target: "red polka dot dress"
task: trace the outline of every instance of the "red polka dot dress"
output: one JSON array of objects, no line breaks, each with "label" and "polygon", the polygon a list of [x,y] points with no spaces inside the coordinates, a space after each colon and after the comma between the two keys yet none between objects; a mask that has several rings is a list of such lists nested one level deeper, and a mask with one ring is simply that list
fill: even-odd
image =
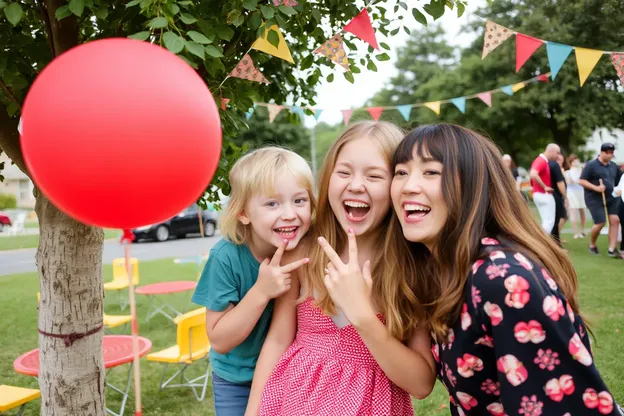
[{"label": "red polka dot dress", "polygon": [[313,306],[313,299],[309,298],[297,307],[298,326],[296,338],[293,343],[283,355],[268,380],[262,395],[259,416],[293,415],[336,416],[398,416],[414,414],[409,394],[390,381],[372,356],[354,327],[350,325],[340,328],[335,325],[331,318],[323,314],[320,309]]}]

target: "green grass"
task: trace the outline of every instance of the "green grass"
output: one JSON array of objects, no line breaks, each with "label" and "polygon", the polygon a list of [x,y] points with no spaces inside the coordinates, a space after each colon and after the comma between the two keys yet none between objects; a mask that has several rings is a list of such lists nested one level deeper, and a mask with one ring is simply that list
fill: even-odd
[{"label": "green grass", "polygon": [[[0,236],[0,251],[20,249],[29,248],[37,248],[39,241],[39,234],[34,234],[32,235],[2,236]],[[116,238],[120,236],[121,230],[105,230],[105,239]],[[29,228],[34,228],[32,227],[26,227]]]},{"label": "green grass", "polygon": [[[597,338],[594,350],[597,365],[618,403],[624,403],[624,347],[624,319],[624,277],[622,260],[609,259],[604,255],[595,258],[586,251],[586,240],[571,240],[568,247],[579,276],[581,305],[584,313],[591,325]],[[0,292],[6,301],[0,302],[0,383],[28,387],[37,387],[36,381],[32,378],[15,373],[12,366],[14,359],[22,353],[37,347],[37,314],[35,293],[39,290],[37,276],[34,272],[0,277]],[[144,415],[183,415],[187,416],[214,415],[210,389],[204,402],[197,402],[188,390],[172,389],[159,392],[157,387],[161,368],[159,364],[142,359],[141,363],[142,393]],[[153,341],[153,352],[175,344],[175,326],[163,317],[156,317],[145,324],[144,319],[147,309],[147,301],[142,296],[137,296],[140,334]],[[195,265],[175,265],[170,259],[140,263],[141,284],[170,280],[194,280],[196,276]],[[448,396],[439,384],[427,400],[414,402],[417,415],[448,415]],[[195,308],[190,302],[190,293],[171,296],[172,303],[180,310],[185,311]],[[117,295],[113,294],[105,298],[105,311],[110,314],[120,314]],[[109,374],[109,380],[122,385],[123,372],[122,367]],[[39,400],[27,405],[26,415],[39,414]],[[112,391],[107,390],[107,402],[114,408],[118,407],[119,401]],[[110,280],[112,274],[110,266],[104,266],[105,281]],[[605,238],[600,238],[598,247],[606,254]],[[131,397],[125,414],[132,414],[133,402]]]}]

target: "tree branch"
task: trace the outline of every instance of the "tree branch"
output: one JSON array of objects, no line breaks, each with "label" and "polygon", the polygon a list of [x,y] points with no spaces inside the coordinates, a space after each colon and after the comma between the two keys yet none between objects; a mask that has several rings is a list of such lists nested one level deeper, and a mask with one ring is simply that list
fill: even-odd
[{"label": "tree branch", "polygon": [[18,122],[15,118],[11,118],[4,107],[0,107],[0,147],[7,155],[18,167],[19,169],[28,174],[21,150],[19,139],[19,134],[17,130]]},{"label": "tree branch", "polygon": [[47,10],[44,0],[36,0],[38,7],[39,5],[39,10],[40,14],[45,26],[45,30],[47,35],[46,37],[47,41],[50,51],[51,55],[51,59],[54,59],[56,55],[54,50],[53,33],[51,24]]},{"label": "tree branch", "polygon": [[0,86],[9,100],[15,104],[21,112],[21,110],[22,106],[13,93],[4,83],[0,78]]},{"label": "tree branch", "polygon": [[59,21],[56,17],[56,10],[64,4],[65,0],[42,0],[44,1],[47,14],[50,25],[50,31],[48,35],[51,39],[53,46],[53,56],[57,56],[70,49],[78,44],[78,26],[76,18],[73,14]]}]

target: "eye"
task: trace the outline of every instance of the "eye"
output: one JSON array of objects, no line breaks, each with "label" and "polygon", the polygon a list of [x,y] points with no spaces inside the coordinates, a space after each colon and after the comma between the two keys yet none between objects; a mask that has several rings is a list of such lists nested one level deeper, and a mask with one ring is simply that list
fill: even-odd
[{"label": "eye", "polygon": [[275,207],[279,204],[275,201],[269,201],[265,203],[265,206],[271,207]]},{"label": "eye", "polygon": [[349,176],[349,172],[342,170],[340,170],[336,172],[339,176],[344,177],[345,177]]},{"label": "eye", "polygon": [[396,169],[394,175],[397,176],[404,176],[408,174],[406,170],[402,169]]},{"label": "eye", "polygon": [[425,175],[428,176],[441,175],[441,172],[437,171],[438,170],[429,169],[424,172]]},{"label": "eye", "polygon": [[299,198],[295,199],[295,204],[303,204],[307,202],[307,198]]}]

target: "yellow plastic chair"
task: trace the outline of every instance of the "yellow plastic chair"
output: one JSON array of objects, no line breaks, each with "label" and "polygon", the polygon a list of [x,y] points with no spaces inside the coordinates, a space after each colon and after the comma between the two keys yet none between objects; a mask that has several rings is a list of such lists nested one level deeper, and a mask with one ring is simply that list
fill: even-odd
[{"label": "yellow plastic chair", "polygon": [[[206,308],[200,308],[179,316],[173,321],[177,326],[177,338],[176,345],[147,355],[147,360],[163,363],[164,367],[161,377],[159,389],[182,387],[190,387],[198,401],[203,401],[210,376],[210,363],[208,357],[210,345],[206,331]],[[191,364],[202,359],[206,359],[206,371],[203,375],[190,380],[185,373]],[[163,382],[169,363],[182,366],[169,378]],[[177,376],[180,376],[180,384],[170,384]],[[201,388],[200,393],[196,388]]]},{"label": "yellow plastic chair", "polygon": [[17,387],[6,385],[0,385],[0,413],[3,413],[14,408],[21,407],[17,415],[22,415],[26,404],[31,401],[40,397],[40,391],[36,389],[32,389]]},{"label": "yellow plastic chair", "polygon": [[[104,284],[104,291],[118,291],[119,295],[120,308],[123,310],[128,306],[127,296],[123,296],[123,290],[128,288],[129,284],[128,276],[125,262],[125,258],[115,258],[112,263],[113,269],[113,280]],[[138,258],[130,258],[133,283],[135,287],[139,284],[139,269]]]}]

